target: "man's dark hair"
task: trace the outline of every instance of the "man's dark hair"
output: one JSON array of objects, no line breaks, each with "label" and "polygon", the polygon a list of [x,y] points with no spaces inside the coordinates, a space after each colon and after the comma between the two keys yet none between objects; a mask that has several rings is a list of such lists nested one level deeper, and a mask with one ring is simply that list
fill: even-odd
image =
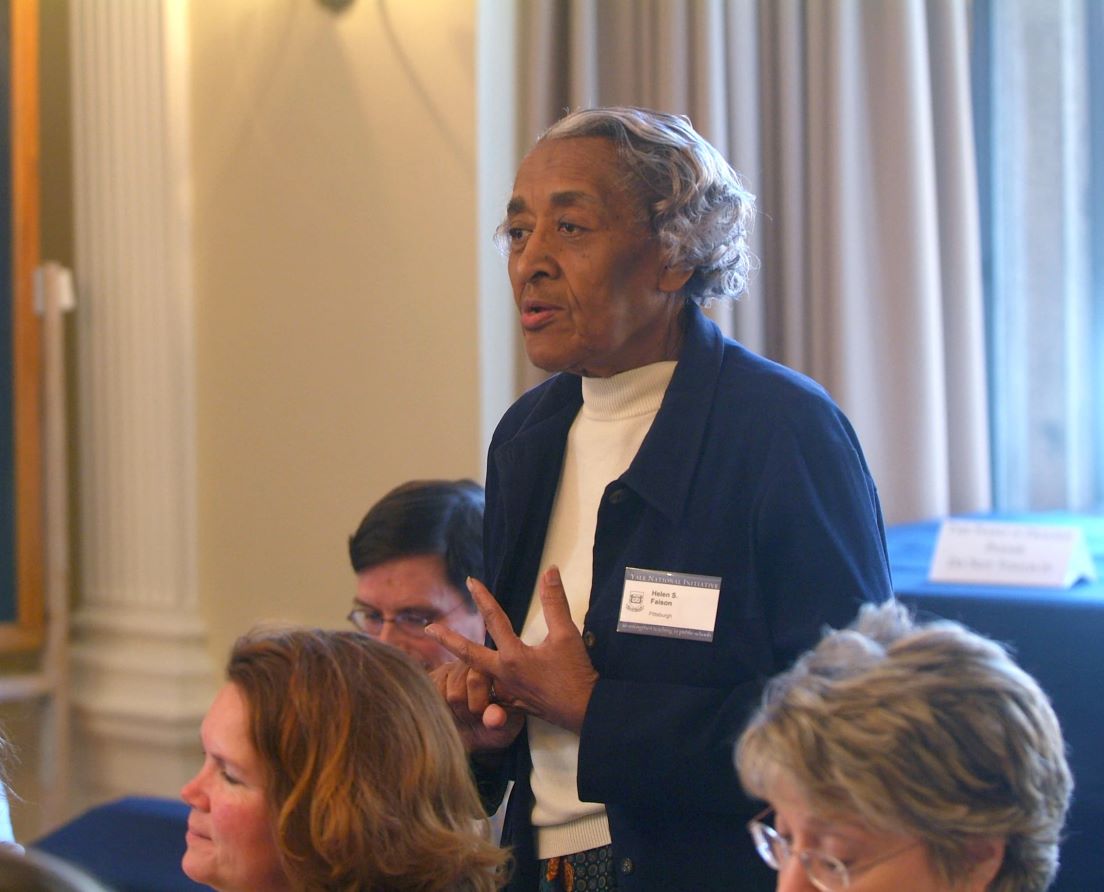
[{"label": "man's dark hair", "polygon": [[483,518],[485,499],[482,487],[470,479],[454,480],[417,480],[404,483],[389,492],[369,510],[349,540],[349,554],[354,572],[359,573],[393,559],[424,555],[440,555],[444,559],[447,581],[471,604],[471,597],[466,586],[467,576],[483,579]]}]

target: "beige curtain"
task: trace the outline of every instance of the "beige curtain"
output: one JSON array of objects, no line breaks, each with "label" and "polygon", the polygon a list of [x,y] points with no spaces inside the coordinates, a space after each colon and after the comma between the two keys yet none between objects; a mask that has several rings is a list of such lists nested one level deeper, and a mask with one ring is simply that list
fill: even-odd
[{"label": "beige curtain", "polygon": [[989,508],[990,492],[980,258],[969,80],[967,3],[955,0],[533,0],[521,6],[518,49],[521,104],[519,145],[526,146],[566,109],[595,104],[636,104],[687,114],[701,133],[725,153],[760,199],[755,249],[762,263],[749,294],[738,305],[713,310],[725,330],[748,346],[812,376],[827,388],[853,420],[879,486],[888,523]]}]

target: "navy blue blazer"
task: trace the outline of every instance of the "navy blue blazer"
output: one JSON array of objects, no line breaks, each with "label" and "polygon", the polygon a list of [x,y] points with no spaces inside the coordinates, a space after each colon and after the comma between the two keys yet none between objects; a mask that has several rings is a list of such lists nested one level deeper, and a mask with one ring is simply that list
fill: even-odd
[{"label": "navy blue blazer", "polygon": [[[742,794],[733,766],[733,742],[760,698],[764,683],[817,641],[824,627],[850,623],[863,600],[882,600],[892,594],[878,495],[855,435],[846,418],[819,385],[730,341],[693,305],[687,305],[681,355],[654,422],[626,473],[608,485],[599,507],[593,554],[593,583],[582,635],[599,677],[584,720],[579,750],[578,793],[582,800],[605,803],[621,888],[628,890],[773,890],[775,877],[756,856],[744,825],[758,807]],[[568,432],[582,401],[579,377],[560,373],[527,393],[504,414],[490,445],[486,489],[485,564],[491,589],[520,632],[533,591]],[[709,575],[722,578],[713,642],[616,632],[626,567]],[[502,837],[517,859],[512,889],[536,889],[527,739],[524,731],[507,754],[505,775],[515,781]],[[497,789],[506,779],[483,776],[482,789]]]}]

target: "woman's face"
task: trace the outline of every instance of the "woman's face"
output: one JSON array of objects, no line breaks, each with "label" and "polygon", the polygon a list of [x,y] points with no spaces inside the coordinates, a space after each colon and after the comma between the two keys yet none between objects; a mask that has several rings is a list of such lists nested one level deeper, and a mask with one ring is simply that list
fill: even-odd
[{"label": "woman's face", "polygon": [[603,377],[678,356],[681,334],[678,323],[682,302],[674,296],[689,278],[691,270],[670,270],[664,263],[658,241],[651,231],[644,201],[629,188],[613,142],[600,138],[552,139],[536,145],[519,167],[505,222],[509,251],[509,272],[529,358],[540,369]]},{"label": "woman's face", "polygon": [[[822,817],[796,796],[780,795],[769,799],[774,810],[773,827],[788,844],[792,853],[815,852],[835,858],[847,868],[851,881],[847,892],[984,892],[1000,864],[1004,846],[996,844],[990,854],[995,858],[994,862],[979,863],[969,876],[956,878],[953,888],[943,881],[933,867],[927,846],[919,838],[888,832],[872,830],[857,822]],[[794,856],[782,865],[778,875],[777,892],[818,892],[818,887],[811,879],[799,857]]]},{"label": "woman's face", "polygon": [[206,758],[200,770],[181,790],[182,799],[191,807],[182,868],[190,878],[224,892],[281,892],[289,887],[281,867],[269,817],[264,787],[265,774],[259,757],[250,741],[248,707],[240,690],[234,683],[226,683],[219,691],[202,724],[201,738]]}]

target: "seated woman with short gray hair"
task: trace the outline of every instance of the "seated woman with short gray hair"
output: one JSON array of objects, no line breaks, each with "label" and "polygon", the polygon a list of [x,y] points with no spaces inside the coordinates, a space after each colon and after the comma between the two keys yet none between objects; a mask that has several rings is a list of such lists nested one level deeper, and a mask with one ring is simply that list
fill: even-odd
[{"label": "seated woman with short gray hair", "polygon": [[736,764],[744,788],[771,806],[748,825],[763,861],[780,872],[778,889],[865,890],[872,892],[1043,892],[1057,873],[1059,842],[1072,787],[1060,726],[1046,695],[1000,645],[949,621],[916,624],[902,605],[894,602],[864,608],[851,628],[830,632],[788,672],[769,683],[762,705],[737,743]]}]

